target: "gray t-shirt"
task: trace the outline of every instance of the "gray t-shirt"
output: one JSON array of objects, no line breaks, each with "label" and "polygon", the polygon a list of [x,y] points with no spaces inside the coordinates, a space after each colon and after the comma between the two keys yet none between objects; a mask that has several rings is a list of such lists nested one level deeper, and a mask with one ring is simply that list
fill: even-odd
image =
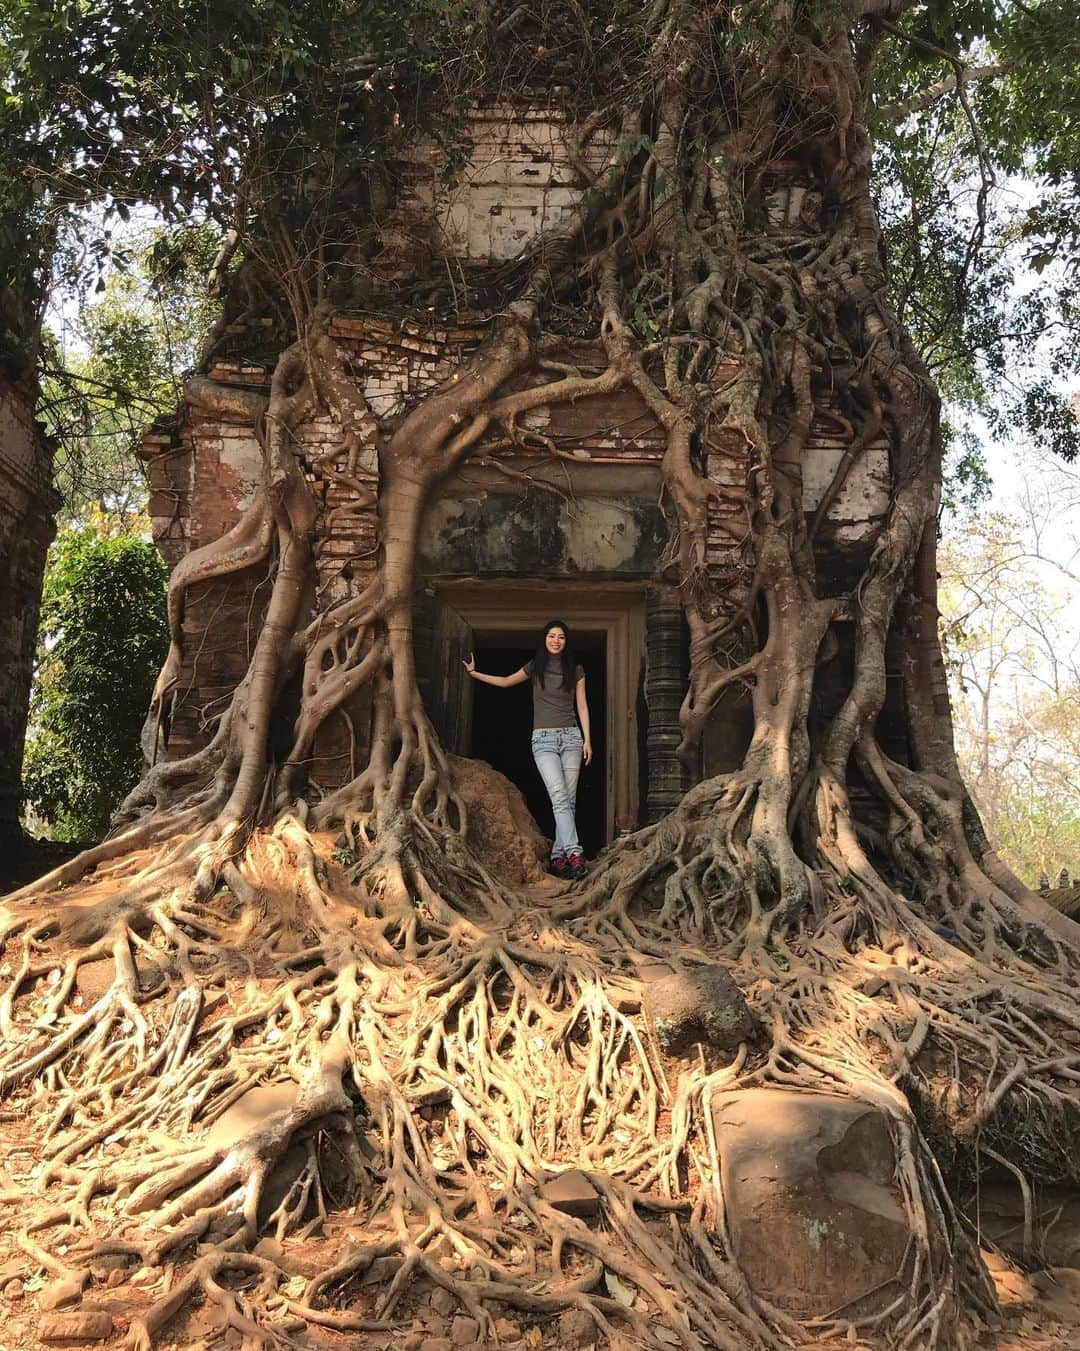
[{"label": "gray t-shirt", "polygon": [[562,687],[563,672],[561,662],[549,662],[544,673],[542,688],[533,678],[534,661],[530,660],[523,669],[529,674],[533,698],[533,730],[573,727],[577,725],[574,702],[577,683],[585,674],[581,664],[575,666],[574,685],[569,691]]}]

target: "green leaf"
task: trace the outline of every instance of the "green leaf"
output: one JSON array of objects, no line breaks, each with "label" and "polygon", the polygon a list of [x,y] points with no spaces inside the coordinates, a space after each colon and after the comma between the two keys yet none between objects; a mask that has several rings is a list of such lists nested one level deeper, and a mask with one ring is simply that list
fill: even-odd
[{"label": "green leaf", "polygon": [[55,838],[83,842],[100,839],[117,804],[137,780],[141,763],[139,733],[157,673],[169,644],[165,607],[166,570],[153,545],[131,536],[103,537],[91,528],[61,531],[51,549],[44,584],[38,658],[24,768],[24,795],[38,816],[50,824]]}]

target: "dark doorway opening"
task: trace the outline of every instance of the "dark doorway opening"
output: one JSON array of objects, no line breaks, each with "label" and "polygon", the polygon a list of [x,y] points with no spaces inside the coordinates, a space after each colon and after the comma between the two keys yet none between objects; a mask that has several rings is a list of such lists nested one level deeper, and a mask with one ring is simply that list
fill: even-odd
[{"label": "dark doorway opening", "polygon": [[[550,840],[554,836],[554,825],[549,799],[531,755],[532,701],[529,683],[502,690],[474,680],[471,755],[492,765],[519,787],[536,822]],[[575,655],[585,671],[594,756],[592,764],[582,768],[577,797],[576,819],[581,843],[587,857],[595,857],[607,840],[606,645],[603,632],[573,631]],[[536,632],[479,631],[473,636],[477,668],[486,673],[505,675],[518,670],[535,655]]]}]

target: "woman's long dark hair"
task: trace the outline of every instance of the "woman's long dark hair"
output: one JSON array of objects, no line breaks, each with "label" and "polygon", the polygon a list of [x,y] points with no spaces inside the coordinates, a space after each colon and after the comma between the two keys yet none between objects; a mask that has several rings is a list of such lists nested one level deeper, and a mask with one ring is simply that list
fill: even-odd
[{"label": "woman's long dark hair", "polygon": [[541,634],[533,663],[533,679],[542,689],[548,664],[554,656],[546,649],[546,635],[554,628],[560,628],[567,638],[559,658],[562,670],[562,688],[570,692],[575,686],[576,661],[571,646],[570,631],[565,622],[554,618],[546,624]]}]

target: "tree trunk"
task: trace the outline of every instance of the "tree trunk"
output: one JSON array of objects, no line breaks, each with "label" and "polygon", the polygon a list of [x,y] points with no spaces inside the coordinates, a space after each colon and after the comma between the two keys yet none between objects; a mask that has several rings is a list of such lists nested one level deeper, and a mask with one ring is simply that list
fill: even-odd
[{"label": "tree trunk", "polygon": [[[21,773],[35,658],[38,618],[47,552],[55,533],[59,498],[52,486],[52,447],[33,415],[38,390],[34,370],[36,341],[27,338],[31,349],[20,359],[9,357],[0,371],[0,601],[0,795],[0,846],[12,859],[21,847]],[[0,290],[0,312],[9,340],[35,330],[35,325],[11,291]]]},{"label": "tree trunk", "polygon": [[[157,764],[130,799],[123,833],[8,903],[6,940],[16,957],[0,1007],[0,1077],[50,1123],[33,1204],[53,1239],[80,1225],[144,1264],[199,1258],[135,1329],[139,1345],[200,1290],[253,1342],[286,1314],[348,1332],[372,1324],[354,1286],[369,1273],[378,1285],[374,1321],[393,1320],[413,1280],[444,1287],[490,1336],[497,1307],[534,1320],[577,1310],[600,1339],[653,1338],[688,1347],[781,1347],[812,1332],[906,1346],[959,1345],[994,1295],[957,1207],[960,1191],[991,1161],[1034,1182],[1076,1178],[1077,951],[991,855],[956,768],[936,622],[933,545],[941,473],[937,392],[889,306],[869,177],[864,89],[881,5],[825,14],[771,3],[747,13],[653,6],[626,30],[627,66],[577,119],[580,146],[605,133],[609,149],[572,215],[469,283],[497,317],[488,340],[440,387],[381,425],[331,339],[321,304],[279,359],[268,401],[254,400],[266,468],[262,497],[218,545],[191,555],[172,577],[173,649],[154,704],[160,722],[181,668],[184,598],[191,584],[270,557],[274,585],[248,671],[208,746],[185,761]],[[726,690],[747,691],[754,730],[740,767],[694,785],[671,814],[608,850],[584,884],[524,895],[492,875],[466,845],[466,808],[418,694],[411,622],[419,527],[433,492],[470,454],[492,460],[521,437],[526,412],[632,389],[663,428],[665,500],[692,656],[681,755],[696,765],[710,714]],[[858,1296],[777,1287],[754,1246],[737,1161],[784,1122],[791,1113],[839,1111],[835,1173],[853,1172],[864,1118],[877,1122],[876,1185],[902,1236],[892,1270]],[[291,433],[313,407],[333,413],[348,451],[363,427],[380,446],[379,571],[361,594],[324,606],[312,581],[313,512]],[[891,478],[889,504],[857,579],[832,587],[822,532],[830,504],[883,439]],[[343,790],[308,803],[303,772],[317,729],[365,684],[373,690],[371,755]],[[272,1247],[252,1252],[258,1233],[309,1232],[330,1206],[354,1207],[363,1245],[336,1253],[297,1297]],[[721,972],[750,1010],[732,1042],[716,1029],[710,994],[691,1001],[685,1054],[641,975],[656,966],[702,990]],[[745,503],[747,567],[736,598],[708,570],[710,512]],[[821,419],[850,433],[835,477],[814,514],[802,500],[808,444]],[[745,445],[745,485],[737,492],[707,476],[701,446],[719,430]],[[549,357],[570,332],[602,342],[607,369],[589,377]],[[301,691],[291,747],[279,766],[269,752],[271,717],[297,674]],[[890,642],[900,651],[906,725],[883,736]],[[115,979],[87,1012],[72,1002],[83,966],[111,961]],[[417,314],[451,314],[458,293],[434,267]],[[829,1147],[817,1150],[808,1194],[830,1196]],[[200,381],[191,397],[236,407],[237,394]],[[761,1100],[773,1105],[738,1138],[732,1125]],[[234,1113],[252,1092],[265,1106],[243,1127]],[[146,1152],[149,1127],[178,1142]],[[400,281],[388,272],[381,295],[390,311]],[[807,1232],[794,1185],[783,1203]],[[850,667],[836,698],[837,653]]]}]

